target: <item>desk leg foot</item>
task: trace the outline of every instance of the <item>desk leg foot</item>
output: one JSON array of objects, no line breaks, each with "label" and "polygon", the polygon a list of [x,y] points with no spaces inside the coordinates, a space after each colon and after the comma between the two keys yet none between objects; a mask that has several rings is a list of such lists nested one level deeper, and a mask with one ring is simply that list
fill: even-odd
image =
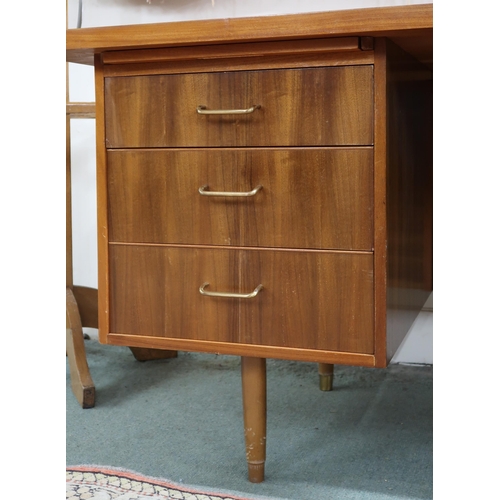
[{"label": "desk leg foot", "polygon": [[321,391],[331,391],[333,387],[334,369],[334,365],[325,363],[319,363],[318,367],[319,375],[319,383]]},{"label": "desk leg foot", "polygon": [[264,470],[266,454],[266,422],[267,402],[266,379],[266,360],[261,358],[241,357],[241,363],[243,402],[244,422],[244,430],[246,446],[246,455],[248,466],[248,477],[250,482],[259,483],[264,480]]},{"label": "desk leg foot", "polygon": [[91,377],[86,357],[83,333],[79,309],[75,298],[71,289],[67,288],[66,293],[66,344],[67,354],[70,370],[72,390],[79,404],[84,408],[93,408],[95,405],[95,387]]}]

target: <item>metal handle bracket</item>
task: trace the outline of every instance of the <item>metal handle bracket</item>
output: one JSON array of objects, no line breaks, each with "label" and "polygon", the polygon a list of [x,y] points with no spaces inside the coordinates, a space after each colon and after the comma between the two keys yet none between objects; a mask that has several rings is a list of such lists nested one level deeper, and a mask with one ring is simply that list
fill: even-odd
[{"label": "metal handle bracket", "polygon": [[211,292],[204,290],[209,284],[207,281],[200,286],[199,291],[201,295],[213,297],[234,298],[247,299],[255,297],[263,288],[263,284],[259,284],[251,293],[245,294],[226,292]]},{"label": "metal handle bracket", "polygon": [[257,109],[261,107],[260,105],[254,105],[249,108],[245,109],[218,109],[210,110],[205,107],[207,106],[199,105],[197,108],[197,113],[203,115],[212,115],[235,114],[248,114],[252,113]]},{"label": "metal handle bracket", "polygon": [[257,186],[252,190],[247,192],[230,192],[210,191],[206,191],[209,185],[204,185],[199,188],[198,191],[201,195],[206,196],[241,197],[249,197],[254,196],[262,188],[262,184]]}]

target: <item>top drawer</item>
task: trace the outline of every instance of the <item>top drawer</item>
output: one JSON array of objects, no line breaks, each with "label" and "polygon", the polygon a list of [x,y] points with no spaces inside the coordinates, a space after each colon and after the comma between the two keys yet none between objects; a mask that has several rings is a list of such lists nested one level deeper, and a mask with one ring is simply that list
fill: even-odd
[{"label": "top drawer", "polygon": [[[373,145],[373,70],[371,65],[277,70],[120,77],[105,78],[105,103],[106,139],[108,148],[153,147],[184,147],[217,146],[223,147]],[[252,112],[241,114],[200,114],[197,110],[201,105],[206,111],[251,109],[260,106]]]}]

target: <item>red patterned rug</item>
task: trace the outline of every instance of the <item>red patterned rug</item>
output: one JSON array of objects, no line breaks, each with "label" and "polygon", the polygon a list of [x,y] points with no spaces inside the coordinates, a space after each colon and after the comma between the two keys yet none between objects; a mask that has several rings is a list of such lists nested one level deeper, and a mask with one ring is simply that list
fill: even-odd
[{"label": "red patterned rug", "polygon": [[68,466],[66,470],[66,500],[73,500],[214,500],[272,500],[267,497],[251,497],[222,492],[208,491],[186,486],[166,480],[144,476],[131,471],[116,468],[91,466]]}]

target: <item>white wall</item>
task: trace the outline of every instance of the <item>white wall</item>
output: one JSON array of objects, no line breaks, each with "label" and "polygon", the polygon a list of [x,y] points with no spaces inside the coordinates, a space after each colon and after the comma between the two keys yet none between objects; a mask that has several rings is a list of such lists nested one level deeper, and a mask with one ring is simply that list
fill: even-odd
[{"label": "white wall", "polygon": [[[387,0],[295,0],[291,1],[277,0],[254,0],[250,1],[226,0],[83,0],[82,27],[162,22],[201,19],[225,18],[335,10],[371,7],[432,3],[424,0],[409,1]],[[95,136],[93,119],[72,120],[71,132],[72,148],[74,280],[76,285],[97,287],[97,260],[95,170]],[[432,363],[432,296],[426,305],[426,310],[419,315],[405,341],[394,358],[393,362]],[[70,101],[94,101],[93,70],[87,66],[70,64]],[[68,27],[77,28],[78,10],[78,0],[68,0]]]},{"label": "white wall", "polygon": [[[287,14],[293,13],[353,9],[360,8],[433,3],[427,0],[276,0],[130,0],[83,0],[82,27],[149,23],[201,19],[212,19]],[[76,27],[78,0],[68,0],[68,17],[69,27]]]}]

